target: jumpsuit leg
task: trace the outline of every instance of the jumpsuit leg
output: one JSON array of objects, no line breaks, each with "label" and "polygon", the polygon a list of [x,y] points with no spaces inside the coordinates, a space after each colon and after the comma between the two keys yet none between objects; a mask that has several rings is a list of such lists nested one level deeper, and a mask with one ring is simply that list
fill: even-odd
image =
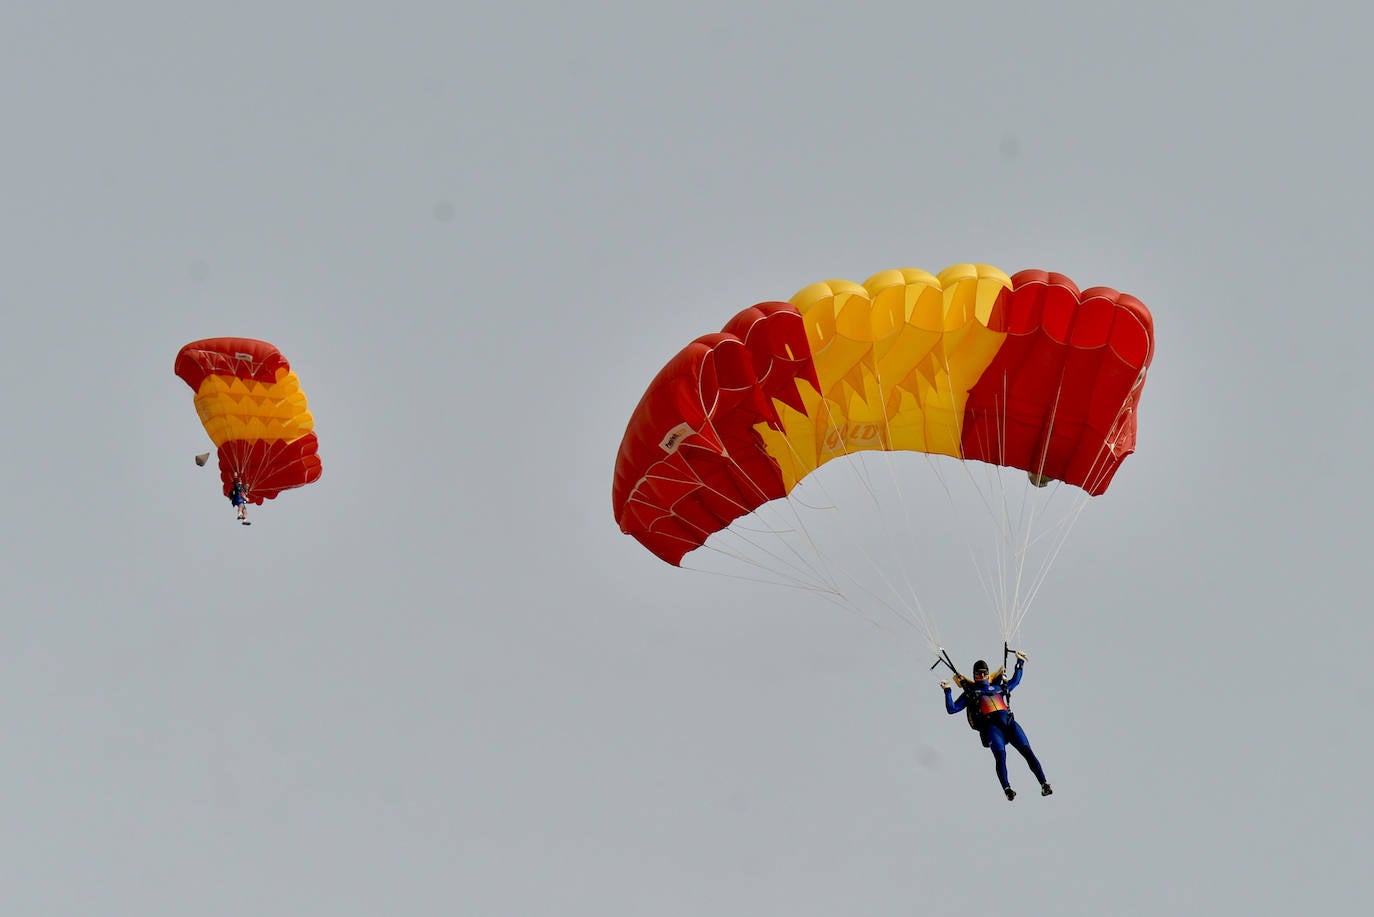
[{"label": "jumpsuit leg", "polygon": [[1043,786],[1047,781],[1041,765],[1031,748],[1027,737],[1021,726],[1013,721],[1011,725],[1011,735],[1007,737],[1007,743],[1012,745],[1025,759],[1036,778]]},{"label": "jumpsuit leg", "polygon": [[988,728],[989,746],[995,759],[996,774],[1003,789],[1009,788],[1005,749],[1006,739],[998,726],[993,725]]}]

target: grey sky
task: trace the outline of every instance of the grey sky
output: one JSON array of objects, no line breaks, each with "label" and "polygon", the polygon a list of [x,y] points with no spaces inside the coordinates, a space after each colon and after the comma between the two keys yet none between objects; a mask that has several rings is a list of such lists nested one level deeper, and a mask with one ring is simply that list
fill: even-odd
[{"label": "grey sky", "polygon": [[[6,321],[4,499],[0,881],[6,915],[561,914],[927,914],[1012,906],[1021,914],[1296,913],[1367,903],[1371,785],[1358,686],[1371,633],[1367,594],[1368,338],[1370,11],[1352,2],[1301,14],[1243,4],[785,4],[730,1],[689,4],[32,3],[0,11],[0,295]],[[610,510],[611,465],[630,410],[668,355],[745,307],[822,279],[962,261],[1049,269],[1137,294],[1156,315],[1157,355],[1142,403],[1139,451],[1079,525],[1036,605],[1017,710],[1058,791],[1005,803],[974,734],[945,712],[920,642],[789,592],[673,570],[616,530]],[[273,340],[299,371],[320,435],[324,479],[265,506],[245,530],[193,456],[207,441],[171,360],[186,341],[224,333]],[[952,646],[963,663],[993,646]]]}]

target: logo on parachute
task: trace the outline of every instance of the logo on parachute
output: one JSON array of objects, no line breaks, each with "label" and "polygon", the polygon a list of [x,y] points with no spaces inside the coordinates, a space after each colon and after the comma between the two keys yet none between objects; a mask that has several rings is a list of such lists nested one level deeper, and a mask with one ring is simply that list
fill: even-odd
[{"label": "logo on parachute", "polygon": [[827,431],[821,447],[825,453],[833,455],[863,449],[882,448],[884,444],[881,425],[875,422],[849,422],[840,427],[833,427]]},{"label": "logo on parachute", "polygon": [[671,429],[660,443],[660,447],[669,454],[675,453],[678,447],[685,438],[696,432],[688,423],[683,422]]}]

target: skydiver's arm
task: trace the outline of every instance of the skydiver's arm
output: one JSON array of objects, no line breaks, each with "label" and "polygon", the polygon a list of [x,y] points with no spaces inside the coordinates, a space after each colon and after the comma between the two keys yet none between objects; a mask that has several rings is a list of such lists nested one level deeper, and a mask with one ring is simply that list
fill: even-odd
[{"label": "skydiver's arm", "polygon": [[1018,686],[1022,677],[1024,663],[1020,660],[1018,660],[1015,667],[1013,676],[1010,681],[1006,683],[1004,690],[1009,693]]},{"label": "skydiver's arm", "polygon": [[966,705],[966,697],[962,692],[957,699],[952,698],[951,689],[945,687],[944,691],[946,708],[948,714],[954,714],[963,710]]}]

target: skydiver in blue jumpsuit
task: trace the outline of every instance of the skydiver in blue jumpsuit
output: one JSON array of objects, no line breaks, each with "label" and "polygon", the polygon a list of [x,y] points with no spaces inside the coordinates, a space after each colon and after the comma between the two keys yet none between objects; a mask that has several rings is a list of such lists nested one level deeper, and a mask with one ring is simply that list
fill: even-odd
[{"label": "skydiver in blue jumpsuit", "polygon": [[236,509],[238,521],[245,525],[251,524],[246,516],[247,496],[247,490],[236,474],[234,478],[229,498]]},{"label": "skydiver in blue jumpsuit", "polygon": [[1006,765],[1005,745],[1011,745],[1025,758],[1032,772],[1041,784],[1041,796],[1049,796],[1052,790],[1022,728],[1015,720],[1009,708],[1010,693],[1020,684],[1026,655],[1018,650],[1014,674],[1010,681],[1003,681],[1001,672],[996,680],[990,680],[987,663],[979,659],[973,666],[973,682],[961,681],[962,694],[956,699],[951,696],[951,682],[942,681],[947,712],[952,715],[972,706],[970,721],[978,730],[984,746],[990,748],[995,758],[997,775],[1008,801],[1013,800],[1017,793],[1010,787]]}]

